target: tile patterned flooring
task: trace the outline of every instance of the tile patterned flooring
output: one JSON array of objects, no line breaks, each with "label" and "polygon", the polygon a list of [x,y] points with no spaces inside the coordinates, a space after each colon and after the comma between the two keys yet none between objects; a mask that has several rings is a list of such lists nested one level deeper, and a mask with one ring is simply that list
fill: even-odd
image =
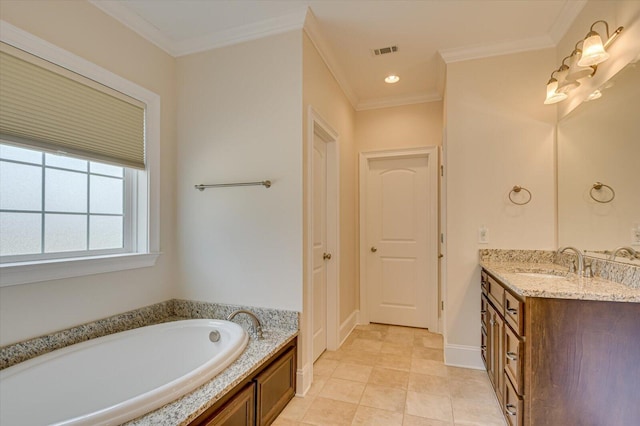
[{"label": "tile patterned flooring", "polygon": [[273,426],[314,425],[446,426],[461,425],[504,426],[505,423],[486,372],[446,366],[443,362],[443,345],[442,336],[423,329],[373,324],[356,327],[338,351],[327,351],[314,363],[314,381],[305,398],[295,397],[276,420]]}]

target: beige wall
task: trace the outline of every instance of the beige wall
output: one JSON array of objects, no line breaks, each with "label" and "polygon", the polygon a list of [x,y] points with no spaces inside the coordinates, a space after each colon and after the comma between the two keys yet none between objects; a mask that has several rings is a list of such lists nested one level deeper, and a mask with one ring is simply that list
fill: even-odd
[{"label": "beige wall", "polygon": [[0,4],[0,18],[34,35],[86,59],[160,95],[161,99],[161,210],[160,215],[161,227],[160,242],[162,254],[154,267],[61,280],[0,288],[0,346],[172,298],[176,279],[174,264],[175,248],[175,132],[175,60],[162,51],[87,2],[73,1],[17,1],[3,0]]},{"label": "beige wall", "polygon": [[443,101],[432,102],[360,111],[356,112],[356,141],[359,152],[386,150],[441,145],[442,139],[443,115]]},{"label": "beige wall", "polygon": [[354,133],[355,113],[351,105],[319,54],[309,37],[304,32],[303,44],[303,147],[307,147],[308,106],[312,106],[339,135],[339,172],[340,180],[339,187],[340,219],[340,293],[339,319],[341,323],[347,320],[358,307],[357,284],[356,236],[357,193],[356,172],[357,162]]},{"label": "beige wall", "polygon": [[[302,31],[294,31],[178,58],[178,206],[180,297],[210,302],[239,304],[301,311],[302,304]],[[260,181],[272,179],[272,188],[255,187],[217,188],[201,192],[194,189],[195,184]]]},{"label": "beige wall", "polygon": [[[480,331],[479,314],[480,296],[478,256],[478,248],[555,249],[555,155],[554,136],[556,107],[544,105],[544,83],[555,62],[555,50],[543,50],[449,64],[447,68],[445,161],[446,195],[445,263],[446,267],[445,310],[446,355],[449,362],[480,365],[479,351]],[[524,206],[515,206],[508,201],[508,194],[513,185],[522,185],[532,192],[532,201]],[[489,245],[478,245],[478,228],[484,225],[489,229]]]}]

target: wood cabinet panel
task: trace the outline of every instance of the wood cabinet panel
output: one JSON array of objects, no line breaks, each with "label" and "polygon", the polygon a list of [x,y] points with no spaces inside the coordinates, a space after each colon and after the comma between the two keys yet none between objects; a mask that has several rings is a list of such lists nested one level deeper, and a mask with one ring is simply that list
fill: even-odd
[{"label": "wood cabinet panel", "polygon": [[504,300],[504,317],[507,322],[519,336],[525,336],[524,329],[524,315],[525,305],[508,291],[505,291]]},{"label": "wood cabinet panel", "polygon": [[511,426],[520,426],[524,424],[523,419],[524,405],[522,397],[518,395],[508,377],[505,381],[505,386],[503,407],[503,411],[507,423]]},{"label": "wood cabinet panel", "polygon": [[224,405],[217,413],[207,420],[202,423],[203,426],[249,426],[255,424],[255,382],[249,384]]},{"label": "wood cabinet panel", "polygon": [[504,371],[511,381],[514,389],[519,395],[524,395],[524,373],[523,375],[525,353],[524,348],[524,342],[508,325],[504,331]]},{"label": "wood cabinet panel", "polygon": [[294,348],[280,357],[277,361],[256,377],[257,391],[257,425],[263,426],[271,424],[286,405],[295,395],[296,363],[296,352]]}]

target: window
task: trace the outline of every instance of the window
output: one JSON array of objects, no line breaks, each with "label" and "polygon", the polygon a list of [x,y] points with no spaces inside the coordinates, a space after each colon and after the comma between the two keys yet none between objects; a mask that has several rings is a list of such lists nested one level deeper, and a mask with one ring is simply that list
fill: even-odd
[{"label": "window", "polygon": [[[42,92],[47,102],[38,102],[37,96],[30,96],[28,79],[22,79],[24,65],[12,59],[0,61],[3,68],[1,90],[23,91],[0,97],[0,212],[0,287],[153,266],[159,255],[159,184],[160,96],[109,71],[4,22],[0,42],[3,52],[41,67],[42,71],[30,66],[31,81],[40,81],[33,88],[52,88]],[[126,140],[132,136],[144,142],[143,151],[129,149]],[[136,120],[122,120],[121,112],[133,109],[129,105],[135,105],[138,111]],[[16,127],[14,118],[28,110],[22,108],[30,108],[25,120]],[[111,109],[100,114],[93,106],[109,105]],[[67,122],[60,118],[65,110],[72,111]],[[62,127],[49,130],[43,127],[53,123]],[[88,123],[97,118],[95,132]],[[75,84],[86,85],[90,90],[75,88]],[[58,101],[68,103],[63,107],[53,107]],[[142,121],[143,125],[135,128],[128,125]],[[55,90],[57,80],[65,86]],[[109,117],[117,120],[105,126]],[[64,80],[48,71],[61,74]],[[21,104],[23,99],[36,101]],[[113,138],[101,137],[108,132]],[[47,105],[52,116],[48,120]],[[29,121],[37,124],[30,129]],[[61,151],[69,155],[56,155]]]},{"label": "window", "polygon": [[136,199],[135,188],[136,171],[130,169],[23,148],[0,143],[0,262],[5,262],[120,253],[133,251],[135,244],[135,224],[131,200]]}]

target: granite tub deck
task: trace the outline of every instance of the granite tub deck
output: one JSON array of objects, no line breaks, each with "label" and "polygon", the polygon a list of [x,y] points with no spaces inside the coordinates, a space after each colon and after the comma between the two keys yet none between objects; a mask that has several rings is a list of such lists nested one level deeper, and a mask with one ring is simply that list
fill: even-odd
[{"label": "granite tub deck", "polygon": [[[50,334],[0,348],[0,370],[57,349],[94,338],[149,325],[170,321],[201,318],[224,319],[230,313],[238,309],[246,309],[255,313],[260,319],[263,325],[264,339],[258,340],[254,333],[250,333],[250,340],[244,352],[230,366],[207,383],[164,406],[126,423],[126,425],[186,425],[215,403],[228,391],[251,374],[263,363],[297,336],[299,320],[297,312],[243,306],[216,304],[182,300],[171,300]],[[249,330],[250,321],[246,315],[239,315],[233,320]]]}]

